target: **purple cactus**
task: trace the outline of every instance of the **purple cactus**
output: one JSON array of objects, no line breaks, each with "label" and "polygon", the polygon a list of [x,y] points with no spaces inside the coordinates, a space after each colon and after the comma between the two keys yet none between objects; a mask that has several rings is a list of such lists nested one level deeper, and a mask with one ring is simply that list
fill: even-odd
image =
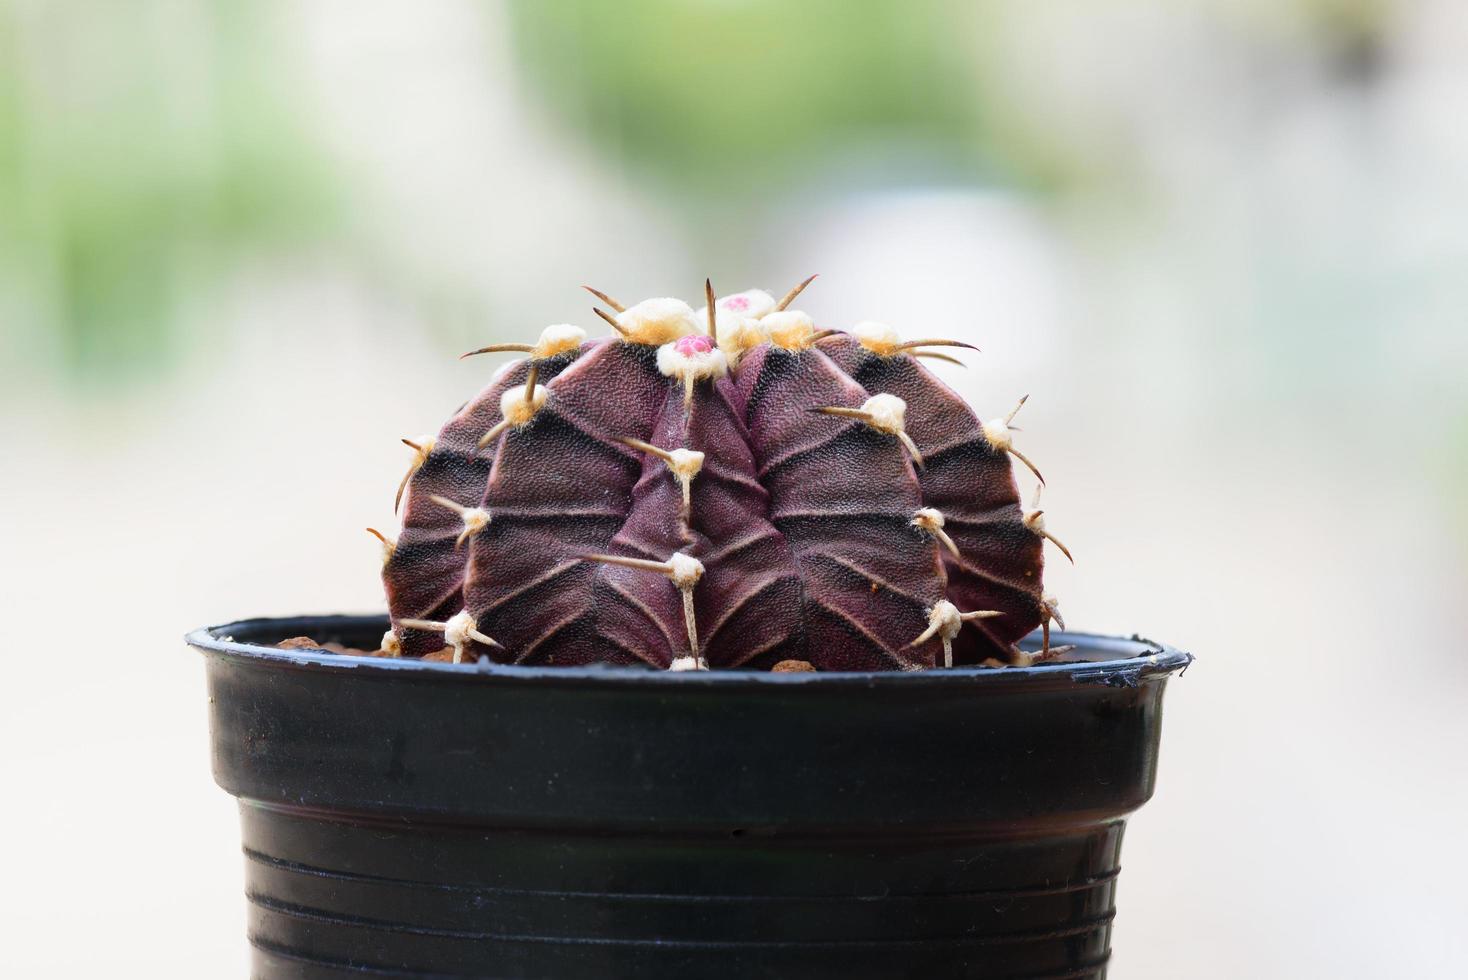
[{"label": "purple cactus", "polygon": [[699,313],[677,299],[653,299],[629,307],[591,289],[614,312],[594,311],[614,328],[613,336],[588,342],[579,327],[548,327],[536,344],[498,344],[472,354],[517,351],[529,356],[506,367],[431,440],[413,441],[415,462],[402,483],[403,529],[396,543],[385,537],[384,577],[393,623],[383,651],[406,656],[478,657],[519,664],[643,664],[666,669],[887,670],[1034,662],[1014,644],[1039,624],[1046,630],[1041,657],[1052,656],[1048,625],[1058,612],[1042,591],[1043,541],[1050,536],[1040,510],[1022,511],[1010,456],[1039,472],[1014,446],[1008,417],[982,424],[958,395],[922,367],[917,357],[953,358],[929,348],[970,346],[937,338],[902,342],[888,327],[864,323],[849,333],[817,329],[808,315],[787,308],[810,279],[778,301],[757,289],[715,300]]}]

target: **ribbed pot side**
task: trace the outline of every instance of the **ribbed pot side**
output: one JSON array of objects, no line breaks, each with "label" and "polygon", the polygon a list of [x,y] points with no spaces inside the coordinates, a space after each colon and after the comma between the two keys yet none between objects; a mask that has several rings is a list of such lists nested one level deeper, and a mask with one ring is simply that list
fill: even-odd
[{"label": "ribbed pot side", "polygon": [[873,674],[670,673],[624,669],[482,667],[345,657],[269,646],[290,635],[368,645],[386,625],[372,616],[236,622],[189,636],[207,658],[215,779],[240,800],[254,975],[260,978],[394,977],[595,978],[1092,978],[1106,975],[1123,823],[1153,792],[1164,682],[1191,657],[1146,641],[1064,634],[1086,661],[1033,667]]}]

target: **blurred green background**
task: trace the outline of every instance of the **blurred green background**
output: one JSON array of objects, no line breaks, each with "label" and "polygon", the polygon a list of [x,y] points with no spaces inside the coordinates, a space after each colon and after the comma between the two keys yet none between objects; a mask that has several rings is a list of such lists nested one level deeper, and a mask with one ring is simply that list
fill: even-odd
[{"label": "blurred green background", "polygon": [[[16,703],[2,720],[7,766],[33,803],[5,828],[28,843],[0,920],[20,925],[1,962],[18,975],[238,975],[246,959],[232,803],[208,783],[200,673],[176,639],[186,627],[248,615],[381,607],[369,524],[386,528],[406,437],[432,429],[485,380],[493,365],[455,361],[457,352],[566,320],[595,328],[583,282],[627,299],[762,287],[777,292],[819,271],[802,304],[826,326],[885,319],[907,335],[948,333],[984,349],[941,375],[990,416],[1029,391],[1023,447],[1048,475],[1046,515],[1080,562],[1049,573],[1073,625],[1153,634],[1202,656],[1173,691],[1157,799],[1134,821],[1116,933],[1116,977],[1454,977],[1467,955],[1455,838],[1465,820],[1468,667],[1455,642],[1468,619],[1468,126],[1468,19],[1452,0],[1048,0],[1044,3],[895,0],[437,0],[421,3],[344,0],[0,0],[0,434],[6,448],[3,579]],[[73,881],[56,871],[56,852],[118,866],[91,898],[118,908],[88,945],[68,942]],[[105,806],[142,786],[177,816],[162,824]],[[184,924],[166,952],[148,946],[159,918]],[[125,832],[142,843],[123,856],[108,841]]]}]

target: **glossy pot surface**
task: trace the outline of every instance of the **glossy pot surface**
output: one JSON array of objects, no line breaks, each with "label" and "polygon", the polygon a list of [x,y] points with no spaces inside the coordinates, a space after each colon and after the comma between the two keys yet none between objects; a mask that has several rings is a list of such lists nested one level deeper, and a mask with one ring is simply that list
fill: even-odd
[{"label": "glossy pot surface", "polygon": [[215,779],[240,800],[256,977],[733,978],[1092,978],[1106,975],[1123,820],[1153,793],[1165,679],[1192,657],[1149,641],[1066,633],[1052,641],[1079,645],[1066,662],[1021,668],[846,674],[651,671],[631,668],[525,668],[376,659],[272,647],[291,635],[372,647],[386,626],[379,616],[242,621],[189,634],[207,660]]}]

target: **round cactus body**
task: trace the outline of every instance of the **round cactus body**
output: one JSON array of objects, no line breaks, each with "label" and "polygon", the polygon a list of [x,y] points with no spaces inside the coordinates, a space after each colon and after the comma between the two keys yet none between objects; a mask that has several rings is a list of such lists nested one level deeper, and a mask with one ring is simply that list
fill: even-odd
[{"label": "round cactus body", "polygon": [[849,333],[817,329],[809,316],[787,307],[809,280],[777,302],[757,289],[715,301],[697,313],[679,300],[657,299],[627,307],[593,290],[615,312],[595,311],[614,328],[611,336],[590,342],[573,326],[548,327],[537,343],[497,345],[474,353],[514,350],[529,356],[506,367],[431,440],[408,441],[416,456],[404,483],[403,532],[387,540],[383,575],[393,624],[383,650],[406,656],[437,655],[539,665],[638,664],[674,669],[876,670],[1029,662],[1014,643],[1040,624],[1048,628],[1056,607],[1042,592],[1044,525],[1038,510],[1022,511],[1010,457],[1029,463],[1013,446],[1006,418],[985,423],[916,360],[949,340],[900,341],[887,327],[865,323]]}]

